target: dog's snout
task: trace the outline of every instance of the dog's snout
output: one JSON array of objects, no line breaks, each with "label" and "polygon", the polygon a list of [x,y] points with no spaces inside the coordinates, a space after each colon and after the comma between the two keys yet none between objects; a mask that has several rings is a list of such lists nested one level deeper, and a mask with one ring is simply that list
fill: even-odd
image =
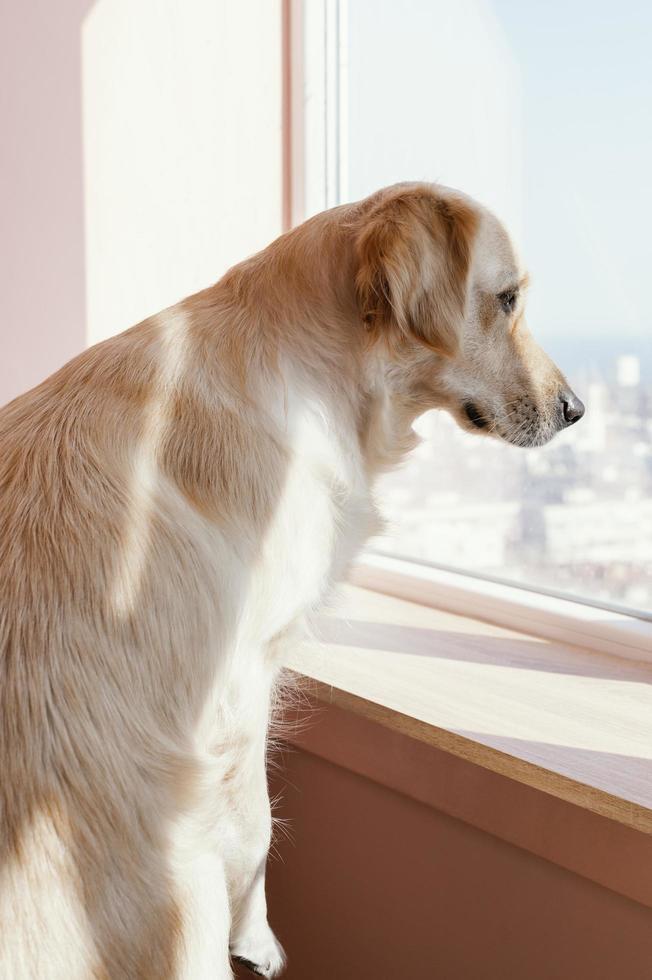
[{"label": "dog's snout", "polygon": [[566,426],[570,426],[580,420],[583,416],[585,412],[585,407],[581,400],[569,389],[563,389],[560,393],[560,398],[564,422]]}]

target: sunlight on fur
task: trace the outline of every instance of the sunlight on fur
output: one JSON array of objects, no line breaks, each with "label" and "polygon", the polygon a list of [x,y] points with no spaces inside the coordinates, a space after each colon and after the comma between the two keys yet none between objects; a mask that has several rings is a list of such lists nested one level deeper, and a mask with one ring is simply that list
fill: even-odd
[{"label": "sunlight on fur", "polygon": [[150,399],[143,412],[143,432],[132,452],[132,474],[128,492],[129,508],[125,523],[124,542],[115,573],[111,591],[112,603],[119,616],[126,616],[132,612],[138,598],[140,582],[150,542],[150,525],[160,478],[158,456],[169,424],[174,388],[182,376],[187,356],[186,340],[187,318],[183,313],[159,314],[161,353],[156,367],[155,396]]},{"label": "sunlight on fur", "polygon": [[[91,928],[79,897],[83,885],[67,845],[47,808],[43,806],[22,829],[20,853],[4,863],[0,871],[0,974],[3,980],[15,979],[61,980],[64,976],[73,980],[88,980],[98,967]],[[39,952],[43,936],[49,936],[48,958],[45,962]],[[18,912],[27,905],[30,909],[29,917],[21,916]]]}]

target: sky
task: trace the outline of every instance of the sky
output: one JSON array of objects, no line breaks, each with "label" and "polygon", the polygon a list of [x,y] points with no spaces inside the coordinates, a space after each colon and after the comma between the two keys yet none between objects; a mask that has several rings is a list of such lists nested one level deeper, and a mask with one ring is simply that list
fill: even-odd
[{"label": "sky", "polygon": [[476,195],[506,220],[531,271],[533,283],[528,310],[530,323],[539,337],[622,344],[624,350],[652,346],[652,290],[650,286],[652,196],[652,4],[632,0],[610,3],[600,0],[450,0],[349,0],[348,43],[348,197],[352,199],[401,178],[440,180]]}]

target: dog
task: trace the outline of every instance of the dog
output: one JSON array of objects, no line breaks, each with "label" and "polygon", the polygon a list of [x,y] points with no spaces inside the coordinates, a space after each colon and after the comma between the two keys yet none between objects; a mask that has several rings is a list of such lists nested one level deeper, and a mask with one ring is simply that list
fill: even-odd
[{"label": "dog", "polygon": [[231,956],[266,978],[280,973],[285,957],[267,922],[264,876],[272,825],[266,780],[267,738],[282,650],[338,581],[379,522],[371,491],[378,474],[401,461],[417,441],[411,424],[425,410],[443,408],[466,430],[521,446],[541,446],[585,411],[561,373],[530,337],[523,318],[527,276],[507,234],[492,213],[459,192],[429,184],[402,184],[317,215],[229,271],[218,283],[85,352],[0,412],[0,731],[0,977],[4,980],[223,980],[232,976]]}]

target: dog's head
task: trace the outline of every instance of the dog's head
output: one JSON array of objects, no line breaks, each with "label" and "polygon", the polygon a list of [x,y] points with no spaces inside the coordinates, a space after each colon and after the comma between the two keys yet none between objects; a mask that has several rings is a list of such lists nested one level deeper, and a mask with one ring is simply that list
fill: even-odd
[{"label": "dog's head", "polygon": [[397,185],[367,200],[358,215],[355,245],[356,294],[359,311],[374,346],[383,345],[392,363],[392,380],[402,396],[412,402],[416,414],[432,407],[446,408],[463,428],[496,437],[519,446],[542,446],[560,430],[581,419],[585,409],[556,366],[534,341],[525,326],[524,307],[527,278],[505,230],[491,213],[459,193],[433,185]]}]

